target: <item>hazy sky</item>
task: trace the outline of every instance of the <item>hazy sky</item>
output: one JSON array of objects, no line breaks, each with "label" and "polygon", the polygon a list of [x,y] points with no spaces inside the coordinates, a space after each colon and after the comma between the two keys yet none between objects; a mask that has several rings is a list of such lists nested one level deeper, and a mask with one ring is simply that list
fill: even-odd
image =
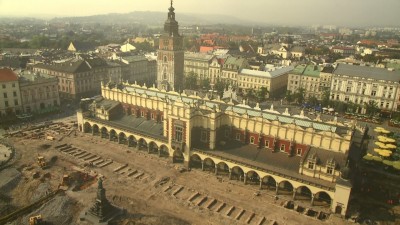
[{"label": "hazy sky", "polygon": [[[315,24],[330,24],[341,25],[345,24],[354,25],[389,25],[400,26],[400,0],[174,0],[178,21],[179,19],[179,13],[191,13],[210,14],[231,15],[241,19],[269,23],[292,24],[302,24],[306,25]],[[0,0],[0,16],[31,16],[38,17],[71,16],[81,16],[110,13],[125,13],[135,11],[167,11],[170,0],[62,0]]]}]

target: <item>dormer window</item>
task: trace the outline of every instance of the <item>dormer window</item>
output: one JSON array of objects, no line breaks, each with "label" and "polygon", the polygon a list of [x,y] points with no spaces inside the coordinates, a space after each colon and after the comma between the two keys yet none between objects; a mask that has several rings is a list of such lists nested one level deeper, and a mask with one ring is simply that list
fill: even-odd
[{"label": "dormer window", "polygon": [[311,161],[308,161],[308,169],[312,169],[313,170],[315,166],[315,162]]},{"label": "dormer window", "polygon": [[308,163],[307,168],[311,170],[314,170],[317,163],[317,158],[315,154],[313,154],[309,156],[307,162]]},{"label": "dormer window", "polygon": [[250,144],[254,144],[255,143],[255,139],[252,135],[252,137],[250,137]]},{"label": "dormer window", "polygon": [[327,174],[329,174],[333,175],[335,171],[336,165],[336,163],[334,159],[332,158],[333,159],[329,159],[326,164],[326,170]]}]

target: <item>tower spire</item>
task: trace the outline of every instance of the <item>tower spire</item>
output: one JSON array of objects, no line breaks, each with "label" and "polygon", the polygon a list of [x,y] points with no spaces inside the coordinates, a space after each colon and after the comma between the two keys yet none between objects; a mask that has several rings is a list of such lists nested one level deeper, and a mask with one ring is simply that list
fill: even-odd
[{"label": "tower spire", "polygon": [[173,0],[171,0],[171,7],[173,7]]}]

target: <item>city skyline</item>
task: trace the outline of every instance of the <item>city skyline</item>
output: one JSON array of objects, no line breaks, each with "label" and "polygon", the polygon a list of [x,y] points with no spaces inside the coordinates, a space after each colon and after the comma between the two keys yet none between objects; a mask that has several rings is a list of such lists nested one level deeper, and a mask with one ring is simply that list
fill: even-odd
[{"label": "city skyline", "polygon": [[[226,0],[211,1],[209,0],[202,1],[194,0],[174,0],[174,6],[180,14],[209,14],[230,16],[234,16],[241,20],[261,24],[302,25],[329,24],[343,26],[397,26],[400,19],[400,14],[397,13],[397,9],[400,8],[400,1],[392,0],[386,0],[378,4],[375,0],[354,0],[352,1],[340,0],[333,1],[329,0],[304,0],[300,1],[292,0],[288,0],[283,3],[277,0],[252,0],[245,2],[233,2]],[[165,12],[169,5],[169,0],[156,0],[144,2],[123,0],[116,2],[87,0],[83,2],[75,0],[63,1],[37,0],[33,1],[21,0],[0,0],[0,14],[4,17],[32,17],[45,18],[77,16],[85,16],[114,13],[127,13],[137,11],[150,11]]]}]

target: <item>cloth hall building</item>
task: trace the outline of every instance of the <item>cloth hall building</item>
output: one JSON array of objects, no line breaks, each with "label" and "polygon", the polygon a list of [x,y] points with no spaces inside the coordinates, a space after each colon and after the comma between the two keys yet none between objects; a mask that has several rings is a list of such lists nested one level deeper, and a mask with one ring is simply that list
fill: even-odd
[{"label": "cloth hall building", "polygon": [[287,112],[282,114],[272,109],[261,110],[258,106],[253,108],[244,104],[226,103],[218,99],[212,99],[170,91],[160,90],[154,87],[148,87],[125,83],[118,85],[102,84],[102,96],[90,101],[82,101],[78,117],[79,130],[99,136],[139,150],[143,150],[162,156],[170,156],[175,163],[183,163],[188,167],[212,171],[218,174],[225,174],[231,179],[239,180],[247,184],[255,184],[263,188],[275,188],[277,194],[291,194],[294,200],[298,196],[310,197],[311,204],[319,202],[329,205],[333,212],[345,214],[350,195],[351,184],[345,179],[347,156],[353,141],[354,133],[359,131],[354,127],[346,127],[334,121],[326,123],[318,119],[310,120],[302,115],[291,116]]},{"label": "cloth hall building", "polygon": [[183,51],[181,51],[181,37],[178,33],[178,24],[175,19],[174,9],[171,4],[164,28],[165,32],[160,41],[157,86],[148,87],[125,83],[120,84],[102,83],[101,88],[102,96],[92,99],[81,100],[81,109],[77,111],[78,127],[80,131],[113,141],[130,148],[164,157],[170,157],[174,163],[183,163],[187,168],[199,169],[242,182],[246,185],[257,185],[261,189],[268,189],[278,195],[287,195],[292,199],[308,199],[310,204],[328,207],[333,212],[345,215],[350,197],[351,185],[348,180],[348,156],[356,139],[355,134],[365,134],[365,129],[357,128],[355,123],[345,126],[335,121],[323,122],[319,117],[312,121],[302,113],[293,116],[286,112],[280,113],[273,109],[261,109],[258,104],[254,108],[244,104],[235,104],[231,101],[225,102],[218,98],[201,97],[178,92],[183,72]]}]

